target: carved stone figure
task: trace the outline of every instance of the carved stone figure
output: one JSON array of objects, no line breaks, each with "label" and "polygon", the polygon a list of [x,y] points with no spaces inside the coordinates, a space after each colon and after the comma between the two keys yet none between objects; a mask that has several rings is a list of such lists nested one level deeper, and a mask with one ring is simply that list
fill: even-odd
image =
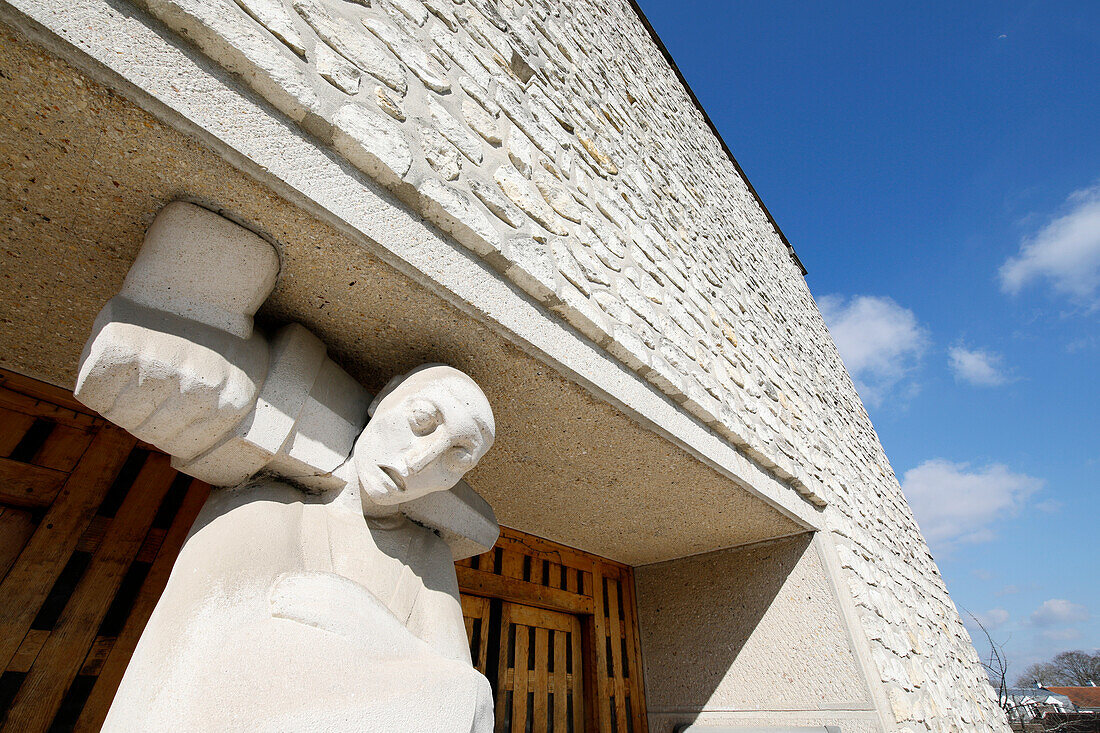
[{"label": "carved stone figure", "polygon": [[374,399],[327,356],[322,343],[300,325],[287,326],[270,341],[252,330],[252,316],[273,287],[279,260],[268,243],[233,223],[190,204],[175,203],[159,214],[120,293],[102,311],[83,355],[76,392],[78,398],[130,432],[172,454],[176,468],[228,489],[212,492],[176,562],[170,580],[140,640],[105,723],[106,730],[271,730],[489,731],[494,720],[489,682],[471,666],[453,560],[491,547],[498,531],[489,506],[460,480],[493,444],[495,427],[489,402],[472,378],[446,365],[425,365],[392,380]]}]

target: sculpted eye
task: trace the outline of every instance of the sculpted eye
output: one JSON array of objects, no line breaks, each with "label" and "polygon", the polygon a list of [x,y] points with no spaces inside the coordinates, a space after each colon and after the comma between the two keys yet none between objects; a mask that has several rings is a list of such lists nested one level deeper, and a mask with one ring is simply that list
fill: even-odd
[{"label": "sculpted eye", "polygon": [[465,472],[473,468],[477,462],[473,452],[470,448],[462,446],[457,446],[450,449],[447,454],[447,469],[453,472]]},{"label": "sculpted eye", "polygon": [[426,400],[418,399],[410,403],[408,420],[410,427],[415,435],[422,436],[430,434],[442,423],[440,410],[434,404]]}]

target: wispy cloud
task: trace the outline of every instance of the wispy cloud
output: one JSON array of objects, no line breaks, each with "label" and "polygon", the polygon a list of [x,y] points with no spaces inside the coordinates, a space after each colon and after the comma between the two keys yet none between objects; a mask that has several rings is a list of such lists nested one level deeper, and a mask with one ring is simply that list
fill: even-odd
[{"label": "wispy cloud", "polygon": [[[927,332],[920,325],[914,313],[887,297],[860,295],[847,299],[837,294],[820,298],[819,306],[840,353],[863,399],[876,406],[897,392],[903,381],[916,369],[928,343]],[[908,391],[913,392],[916,386],[910,382]]]},{"label": "wispy cloud", "polygon": [[1089,620],[1090,614],[1086,606],[1063,599],[1049,599],[1031,614],[1030,621],[1035,626],[1045,628],[1071,625]]},{"label": "wispy cloud", "polygon": [[1034,235],[1023,239],[1018,254],[1008,259],[999,270],[1000,285],[1006,293],[1016,294],[1034,280],[1046,281],[1054,291],[1090,308],[1100,307],[1100,182],[1089,188],[1075,192],[1067,199],[1064,213],[1052,219]]},{"label": "wispy cloud", "polygon": [[1002,608],[995,608],[987,611],[988,612],[974,614],[974,616],[987,631],[993,631],[1003,626],[1009,621],[1010,615],[1008,611]]},{"label": "wispy cloud", "polygon": [[1012,381],[1004,365],[1003,356],[990,351],[979,349],[970,349],[960,344],[950,347],[949,352],[949,365],[956,379],[975,386],[984,386],[988,387],[1001,386]]},{"label": "wispy cloud", "polygon": [[1024,507],[1030,497],[1044,486],[1043,480],[1024,474],[1012,472],[1003,464],[992,464],[972,471],[968,463],[956,463],[941,459],[932,459],[904,473],[902,487],[927,541],[940,552],[950,552],[957,544],[985,542],[995,538],[993,525],[998,521],[1014,516]]}]

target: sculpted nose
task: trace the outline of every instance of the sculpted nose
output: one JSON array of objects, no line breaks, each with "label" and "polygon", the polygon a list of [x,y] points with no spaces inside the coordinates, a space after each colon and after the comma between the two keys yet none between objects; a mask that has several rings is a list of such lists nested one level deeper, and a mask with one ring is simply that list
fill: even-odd
[{"label": "sculpted nose", "polygon": [[409,473],[414,474],[428,466],[448,449],[449,445],[449,441],[445,435],[432,435],[418,452],[412,455],[407,462]]}]

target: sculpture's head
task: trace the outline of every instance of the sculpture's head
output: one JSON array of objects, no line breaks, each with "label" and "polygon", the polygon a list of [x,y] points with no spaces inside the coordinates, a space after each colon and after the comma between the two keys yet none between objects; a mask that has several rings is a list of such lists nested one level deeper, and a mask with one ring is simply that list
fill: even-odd
[{"label": "sculpture's head", "polygon": [[434,492],[451,489],[466,472],[473,468],[494,442],[495,423],[489,402],[479,386],[463,372],[445,365],[425,365],[390,381],[373,401],[369,409],[371,418],[354,446],[353,461],[364,501],[379,505],[396,505]]}]

